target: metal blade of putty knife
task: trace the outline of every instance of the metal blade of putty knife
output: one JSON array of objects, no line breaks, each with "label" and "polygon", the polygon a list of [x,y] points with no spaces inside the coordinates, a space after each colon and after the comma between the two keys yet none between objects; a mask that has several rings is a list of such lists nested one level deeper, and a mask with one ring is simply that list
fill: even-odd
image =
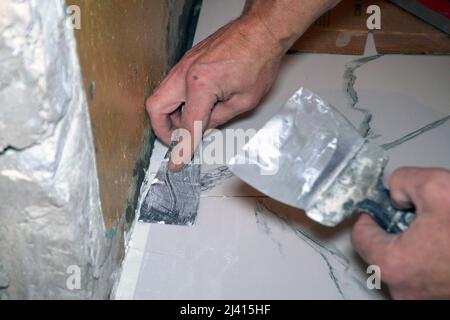
[{"label": "metal blade of putty knife", "polygon": [[346,118],[333,107],[317,95],[304,88],[300,88],[286,103],[277,114],[263,126],[228,164],[229,169],[239,178],[270,197],[294,207],[303,209],[310,218],[324,225],[334,226],[357,212],[367,212],[387,231],[397,233],[407,229],[416,215],[412,212],[406,212],[393,208],[390,202],[389,192],[384,188],[381,179],[388,157],[383,149],[362,137]]},{"label": "metal blade of putty knife", "polygon": [[193,160],[188,164],[179,172],[171,172],[167,166],[171,151],[176,143],[173,143],[169,148],[162,163],[153,180],[140,209],[140,215],[139,220],[145,222],[162,224],[185,225],[192,225],[195,221],[199,205],[200,191],[200,165]]}]

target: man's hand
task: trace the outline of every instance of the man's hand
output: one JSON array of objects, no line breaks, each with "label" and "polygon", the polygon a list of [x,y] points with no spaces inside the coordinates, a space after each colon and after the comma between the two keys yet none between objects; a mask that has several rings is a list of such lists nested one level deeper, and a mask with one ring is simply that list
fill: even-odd
[{"label": "man's hand", "polygon": [[353,228],[352,239],[354,245],[358,252],[367,263],[380,266],[381,278],[389,287],[392,297],[398,299],[429,299],[450,298],[450,171],[442,169],[403,168],[398,170],[391,176],[389,183],[392,201],[402,208],[415,207],[417,216],[408,230],[398,236],[386,233],[367,215],[362,215]]},{"label": "man's hand", "polygon": [[157,136],[167,144],[171,142],[172,134],[175,129],[182,128],[188,130],[191,138],[182,140],[179,146],[182,152],[178,153],[179,158],[170,162],[169,169],[177,171],[185,164],[189,162],[202,137],[202,133],[194,135],[194,121],[201,121],[203,132],[207,129],[217,127],[238,115],[255,107],[271,86],[277,74],[282,57],[292,44],[308,27],[317,17],[339,1],[331,0],[248,0],[243,15],[238,19],[223,27],[189,51],[173,69],[149,98],[146,103],[152,126]]},{"label": "man's hand", "polygon": [[[188,130],[192,137],[191,141],[183,141],[193,153],[203,135],[194,137],[194,121],[201,121],[203,131],[219,126],[239,114],[254,108],[273,83],[278,70],[281,58],[283,53],[280,44],[269,40],[262,27],[257,33],[254,26],[249,25],[245,22],[238,20],[223,27],[211,36],[190,50],[149,98],[146,105],[154,131],[165,143],[170,144],[172,131],[180,127]],[[172,165],[172,169],[179,170],[183,164],[189,162],[192,154],[186,153],[181,161],[175,162],[178,166]],[[178,107],[184,102],[183,113]]]}]

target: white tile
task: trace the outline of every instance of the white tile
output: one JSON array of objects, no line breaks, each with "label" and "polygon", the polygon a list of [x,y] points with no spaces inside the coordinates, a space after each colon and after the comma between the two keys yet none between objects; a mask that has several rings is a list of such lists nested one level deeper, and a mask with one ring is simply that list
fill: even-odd
[{"label": "white tile", "polygon": [[[334,254],[321,250],[324,257],[317,251],[317,247],[306,242],[294,229],[301,227],[294,224],[294,228],[261,206],[265,202],[252,198],[233,197],[229,198],[202,198],[197,223],[191,227],[160,225],[151,226],[141,272],[135,292],[135,299],[286,299],[309,298],[338,299],[343,297],[350,298],[373,298],[373,292],[363,288],[366,277],[361,277]],[[332,266],[334,274],[338,280],[339,290],[329,274],[330,270],[325,257]]]},{"label": "white tile", "polygon": [[133,229],[126,252],[126,257],[123,262],[122,267],[122,271],[120,275],[120,280],[117,285],[117,286],[113,291],[113,297],[117,300],[128,300],[133,299],[142,264],[142,261],[146,247],[147,239],[149,232],[150,224],[136,223]]}]

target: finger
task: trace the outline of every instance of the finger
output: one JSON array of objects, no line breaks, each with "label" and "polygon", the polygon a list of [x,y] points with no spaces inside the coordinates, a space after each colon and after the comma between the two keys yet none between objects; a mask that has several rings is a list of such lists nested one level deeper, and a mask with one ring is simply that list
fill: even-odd
[{"label": "finger", "polygon": [[395,239],[395,236],[387,233],[367,214],[361,214],[361,215],[355,224],[352,231],[352,242],[356,250],[363,259],[369,264],[375,264],[380,265],[387,253],[387,248],[391,242]]},{"label": "finger", "polygon": [[240,111],[237,107],[232,104],[228,102],[220,102],[215,105],[211,113],[210,121],[209,122],[208,129],[216,128],[224,124],[238,115],[244,111]]},{"label": "finger", "polygon": [[[416,169],[412,168],[408,168],[404,168],[398,169],[390,176],[389,181],[390,194],[392,202],[399,208],[407,208],[412,206],[414,201],[413,200],[414,196],[412,191],[417,187],[417,173]],[[405,183],[411,184],[405,189]]]},{"label": "finger", "polygon": [[[152,104],[154,103],[147,103],[148,106],[152,106],[151,109],[147,108],[151,123],[152,128],[158,138],[160,138],[165,144],[170,144],[170,139],[173,131],[177,128],[171,119],[170,115],[170,109],[176,109],[176,104],[168,106],[165,110],[154,108],[152,107],[158,103]],[[165,111],[168,109],[169,111]]]},{"label": "finger", "polygon": [[440,203],[443,195],[441,193],[450,187],[450,175],[447,170],[439,169],[405,167],[397,170],[392,174],[389,180],[390,192],[393,202],[399,204],[400,208],[415,205],[417,214],[421,214],[430,211],[432,208]]},{"label": "finger", "polygon": [[193,154],[201,141],[203,133],[208,127],[211,111],[217,101],[217,95],[210,90],[207,90],[201,83],[199,84],[188,85],[188,87],[185,106],[181,115],[180,124],[180,131],[181,140],[174,149],[169,164],[169,169],[172,171],[180,171],[184,165],[190,162]]},{"label": "finger", "polygon": [[170,141],[172,133],[178,126],[174,121],[174,117],[170,116],[178,109],[185,99],[185,75],[182,71],[183,68],[176,66],[169,74],[158,87],[151,96],[148,97],[146,101],[146,108],[150,118],[152,128],[157,136],[166,144],[170,144]]},{"label": "finger", "polygon": [[170,114],[170,119],[172,123],[172,125],[176,128],[180,128],[181,126],[181,115],[182,113],[181,108],[176,109],[174,112]]},{"label": "finger", "polygon": [[236,95],[226,101],[218,103],[213,108],[209,125],[209,128],[215,128],[227,122],[241,114],[253,109],[259,101],[259,99],[255,99],[250,96]]}]

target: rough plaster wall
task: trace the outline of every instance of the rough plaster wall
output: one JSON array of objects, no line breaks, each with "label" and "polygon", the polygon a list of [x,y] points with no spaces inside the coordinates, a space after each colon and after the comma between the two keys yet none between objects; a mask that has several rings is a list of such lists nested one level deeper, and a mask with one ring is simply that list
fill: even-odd
[{"label": "rough plaster wall", "polygon": [[[104,236],[104,226],[101,212],[90,124],[81,79],[73,32],[66,24],[64,0],[1,0],[0,8],[0,298],[106,298],[110,291],[115,264],[111,262],[114,258],[110,251],[116,251],[117,242],[112,242]],[[72,291],[66,287],[67,269],[71,264],[81,267],[81,289]]]}]

